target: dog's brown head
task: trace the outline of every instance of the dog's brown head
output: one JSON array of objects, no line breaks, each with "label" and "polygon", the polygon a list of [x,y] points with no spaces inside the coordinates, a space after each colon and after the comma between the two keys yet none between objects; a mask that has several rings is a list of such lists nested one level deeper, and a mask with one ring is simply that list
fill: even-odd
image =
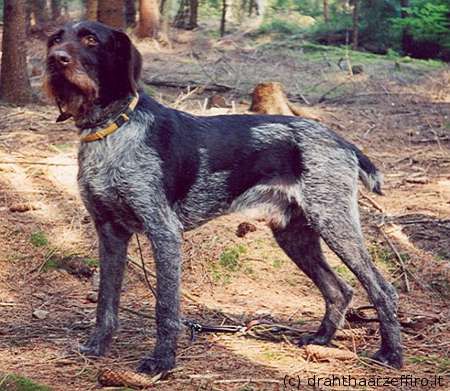
[{"label": "dog's brown head", "polygon": [[84,21],[67,24],[49,37],[48,41],[47,64],[47,73],[45,88],[48,94],[55,99],[67,116],[72,115],[76,120],[87,115],[94,104],[106,107],[111,103],[135,93],[141,70],[142,59],[139,53],[125,33],[111,28],[98,22]]}]

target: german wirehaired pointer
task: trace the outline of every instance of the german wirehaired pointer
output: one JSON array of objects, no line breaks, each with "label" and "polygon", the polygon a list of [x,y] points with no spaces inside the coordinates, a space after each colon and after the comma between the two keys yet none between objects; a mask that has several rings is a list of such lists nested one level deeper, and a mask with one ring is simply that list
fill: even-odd
[{"label": "german wirehaired pointer", "polygon": [[98,236],[101,265],[96,327],[82,351],[90,355],[106,354],[118,324],[118,309],[128,244],[132,233],[145,232],[152,245],[157,269],[157,289],[156,312],[157,338],[153,354],[143,359],[139,368],[147,373],[168,370],[175,366],[177,339],[180,329],[180,288],[182,232],[229,212],[248,211],[267,220],[279,245],[299,268],[317,285],[325,300],[325,315],[317,332],[303,337],[301,344],[327,344],[341,325],[352,296],[352,289],[327,263],[321,249],[321,237],[358,278],[377,310],[380,324],[381,347],[374,357],[378,361],[396,367],[402,367],[402,348],[399,324],[396,316],[398,297],[395,290],[376,269],[365,246],[360,226],[357,198],[359,177],[369,190],[381,194],[381,173],[359,149],[319,123],[295,117],[250,115],[196,116],[162,106],[137,87],[141,69],[141,57],[126,34],[96,22],[68,23],[49,38],[48,47],[46,88],[61,109],[60,121],[72,116],[80,132],[79,165],[78,180],[82,198],[95,223]]}]

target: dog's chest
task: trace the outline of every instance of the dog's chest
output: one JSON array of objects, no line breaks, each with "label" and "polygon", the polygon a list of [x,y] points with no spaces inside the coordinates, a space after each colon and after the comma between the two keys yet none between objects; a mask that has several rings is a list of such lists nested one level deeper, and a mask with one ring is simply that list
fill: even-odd
[{"label": "dog's chest", "polygon": [[127,223],[137,227],[139,223],[136,219],[129,201],[130,197],[131,187],[130,179],[132,175],[133,170],[128,161],[124,160],[119,153],[117,154],[112,150],[105,148],[101,145],[91,145],[86,148],[80,149],[79,158],[79,163],[78,182],[82,198],[89,211],[96,216],[109,219],[126,221]]}]

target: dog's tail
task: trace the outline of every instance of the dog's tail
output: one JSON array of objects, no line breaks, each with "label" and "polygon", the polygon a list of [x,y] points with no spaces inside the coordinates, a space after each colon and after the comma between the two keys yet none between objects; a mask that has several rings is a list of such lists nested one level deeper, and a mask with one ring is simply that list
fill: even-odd
[{"label": "dog's tail", "polygon": [[383,175],[363,152],[356,147],[357,146],[352,145],[353,152],[354,152],[358,160],[359,166],[359,177],[364,184],[368,190],[381,195],[383,194],[381,189],[383,182]]}]

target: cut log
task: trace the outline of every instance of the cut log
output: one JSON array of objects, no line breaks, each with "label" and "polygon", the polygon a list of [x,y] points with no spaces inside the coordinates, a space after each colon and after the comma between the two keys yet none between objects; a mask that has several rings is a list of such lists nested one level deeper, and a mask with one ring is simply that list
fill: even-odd
[{"label": "cut log", "polygon": [[311,113],[309,109],[302,108],[295,105],[289,101],[284,91],[281,83],[275,82],[265,82],[257,85],[253,91],[252,96],[252,102],[250,107],[250,111],[261,114],[277,115],[298,116],[316,120],[319,120],[318,116]]}]

